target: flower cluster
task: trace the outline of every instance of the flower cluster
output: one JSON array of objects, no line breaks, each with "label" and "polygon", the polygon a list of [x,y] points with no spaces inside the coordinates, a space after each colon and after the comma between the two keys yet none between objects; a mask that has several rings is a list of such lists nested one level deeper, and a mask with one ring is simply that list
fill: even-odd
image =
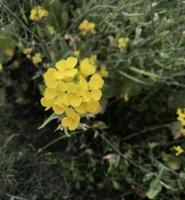
[{"label": "flower cluster", "polygon": [[81,32],[83,35],[87,35],[89,33],[95,34],[96,33],[95,28],[95,23],[89,22],[89,21],[85,19],[86,20],[84,20],[80,23],[79,28]]},{"label": "flower cluster", "polygon": [[46,11],[43,7],[39,6],[35,6],[31,11],[29,18],[30,20],[34,21],[38,21],[47,16],[48,16],[48,14],[47,9]]},{"label": "flower cluster", "polygon": [[79,68],[76,68],[78,61],[76,57],[70,57],[66,59],[58,61],[55,65],[55,68],[49,68],[44,75],[45,85],[46,83],[46,88],[44,92],[44,96],[41,100],[41,103],[48,111],[51,107],[55,114],[61,116],[61,123],[62,127],[68,128],[70,130],[74,130],[78,127],[81,117],[88,113],[95,113],[99,112],[100,108],[100,104],[99,102],[102,95],[102,91],[101,90],[104,84],[104,82],[100,74],[96,72],[96,68],[91,64],[88,59],[84,60],[80,62]]},{"label": "flower cluster", "polygon": [[125,48],[129,40],[127,37],[120,37],[118,40],[118,47],[121,49]]},{"label": "flower cluster", "polygon": [[182,135],[185,136],[185,108],[183,109],[179,108],[178,107],[177,112],[178,117],[177,118],[179,122],[180,122],[182,127],[181,130]]}]

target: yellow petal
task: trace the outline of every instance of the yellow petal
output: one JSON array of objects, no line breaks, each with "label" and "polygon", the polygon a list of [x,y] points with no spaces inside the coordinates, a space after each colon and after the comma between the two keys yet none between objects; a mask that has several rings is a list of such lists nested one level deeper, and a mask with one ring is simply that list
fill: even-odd
[{"label": "yellow petal", "polygon": [[49,78],[54,75],[57,70],[56,70],[53,68],[49,68],[44,74],[44,79],[45,79]]},{"label": "yellow petal", "polygon": [[55,89],[50,88],[46,88],[44,92],[44,96],[48,99],[52,99],[51,100],[56,97],[57,93],[57,90]]},{"label": "yellow petal", "polygon": [[63,79],[65,75],[65,72],[63,71],[57,71],[55,74],[56,79]]},{"label": "yellow petal", "polygon": [[77,122],[74,122],[70,123],[68,127],[70,131],[71,130],[72,131],[78,128],[79,122],[75,121]]},{"label": "yellow petal", "polygon": [[78,61],[79,60],[75,57],[74,57],[70,56],[72,57],[67,58],[66,63],[67,61],[67,66],[70,68],[74,68],[76,65]]},{"label": "yellow petal", "polygon": [[67,83],[66,83],[63,81],[59,81],[58,83],[58,87],[59,91],[65,92],[66,90],[67,92]]},{"label": "yellow petal", "polygon": [[49,68],[45,74],[44,73],[44,78],[46,86],[50,88],[56,88],[57,86],[57,80],[55,76],[56,70],[52,68]]},{"label": "yellow petal", "polygon": [[42,97],[40,101],[42,106],[47,108],[46,109],[46,110],[50,109],[52,107],[53,103],[53,101],[49,99],[46,99],[44,96],[43,99]]},{"label": "yellow petal", "polygon": [[64,127],[68,127],[70,123],[70,119],[68,117],[64,117],[66,118],[63,118],[62,123],[63,128]]},{"label": "yellow petal", "polygon": [[90,64],[85,62],[86,63],[82,62],[80,65],[80,73],[85,77],[86,77],[93,74],[94,72],[95,74],[95,67],[94,66]]},{"label": "yellow petal", "polygon": [[79,83],[79,84],[83,89],[87,90],[88,88],[88,83],[84,77],[80,76]]},{"label": "yellow petal", "polygon": [[70,100],[70,104],[74,107],[78,107],[81,103],[82,102],[82,98],[75,95],[72,95]]},{"label": "yellow petal", "polygon": [[74,77],[78,70],[76,69],[71,69],[66,71],[65,72],[65,76],[72,77]]},{"label": "yellow petal", "polygon": [[55,66],[56,66],[56,68],[60,71],[62,71],[66,69],[66,64],[67,66],[66,60],[62,59],[63,60],[58,61]]},{"label": "yellow petal", "polygon": [[72,117],[68,126],[68,127],[71,131],[76,129],[76,127],[77,129],[80,121],[80,117],[79,114],[75,113],[74,113]]},{"label": "yellow petal", "polygon": [[101,74],[95,73],[97,74],[93,74],[90,79],[89,83],[89,87],[91,90],[95,90],[99,89],[103,87],[104,82],[100,75]]},{"label": "yellow petal", "polygon": [[91,98],[96,101],[100,100],[100,99],[102,95],[102,94],[101,90],[92,90],[91,93]]},{"label": "yellow petal", "polygon": [[83,90],[82,97],[84,100],[85,101],[90,101],[91,99],[91,92],[90,92],[87,90]]},{"label": "yellow petal", "polygon": [[54,105],[55,104],[61,105],[64,104],[63,97],[64,99],[64,93],[61,92],[61,93],[56,96],[58,97],[55,97],[54,101]]},{"label": "yellow petal", "polygon": [[65,110],[65,107],[57,105],[58,104],[54,104],[52,107],[54,112],[56,113],[54,114],[63,114]]},{"label": "yellow petal", "polygon": [[64,94],[63,100],[63,104],[69,106],[70,104],[70,98],[69,94]]},{"label": "yellow petal", "polygon": [[82,102],[78,107],[75,107],[75,109],[78,113],[83,114],[85,114],[87,111],[87,103],[86,102]]},{"label": "yellow petal", "polygon": [[68,83],[66,84],[67,92],[70,93],[77,92],[75,91],[76,87],[76,84],[73,82]]},{"label": "yellow petal", "polygon": [[67,108],[66,111],[65,111],[67,116],[70,117],[76,112],[71,108]]},{"label": "yellow petal", "polygon": [[88,112],[92,113],[96,113],[99,112],[100,108],[100,105],[98,101],[90,101],[86,104],[88,104],[87,107]]}]

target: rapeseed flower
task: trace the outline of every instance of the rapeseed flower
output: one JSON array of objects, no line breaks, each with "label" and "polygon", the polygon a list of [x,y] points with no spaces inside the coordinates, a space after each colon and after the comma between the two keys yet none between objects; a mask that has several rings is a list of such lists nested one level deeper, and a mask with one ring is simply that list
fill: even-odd
[{"label": "rapeseed flower", "polygon": [[82,34],[83,35],[87,35],[89,33],[95,34],[96,33],[95,28],[95,23],[90,22],[86,19],[84,20],[80,23],[79,28]]},{"label": "rapeseed flower", "polygon": [[175,153],[176,157],[177,156],[181,155],[184,151],[182,147],[178,145],[179,146],[173,146],[172,149]]},{"label": "rapeseed flower", "polygon": [[44,75],[44,79],[46,87],[43,96],[41,100],[41,104],[45,107],[45,110],[52,108],[53,112],[60,117],[61,121],[61,126],[69,129],[70,130],[74,130],[77,128],[80,121],[80,117],[85,115],[88,113],[96,113],[100,111],[100,104],[99,102],[102,95],[102,89],[104,82],[100,74],[96,72],[96,69],[93,65],[86,61],[81,61],[79,67],[77,68],[78,61],[76,57],[68,57],[67,59],[63,59],[59,61],[55,64],[55,68],[49,68]]},{"label": "rapeseed flower", "polygon": [[80,119],[80,115],[76,113],[73,109],[69,108],[70,109],[66,109],[66,118],[65,116],[62,120],[62,125],[72,131],[76,129],[78,126]]},{"label": "rapeseed flower", "polygon": [[29,18],[30,20],[34,21],[38,21],[47,16],[48,16],[48,14],[47,9],[46,11],[43,7],[39,6],[35,6],[31,11]]},{"label": "rapeseed flower", "polygon": [[25,54],[27,58],[30,58],[31,57],[32,49],[33,48],[26,48],[24,49],[23,50],[24,55]]},{"label": "rapeseed flower", "polygon": [[118,47],[121,49],[125,48],[129,40],[127,37],[120,37],[118,40]]},{"label": "rapeseed flower", "polygon": [[36,65],[42,62],[42,57],[40,53],[35,53],[37,54],[33,55],[32,60],[32,62]]},{"label": "rapeseed flower", "polygon": [[185,109],[178,108],[177,111],[178,118],[177,116],[177,118],[179,122],[180,122],[182,127],[181,129],[181,133],[184,137],[185,135]]},{"label": "rapeseed flower", "polygon": [[109,73],[105,66],[102,66],[99,72],[99,73],[103,78],[107,78],[109,75]]}]

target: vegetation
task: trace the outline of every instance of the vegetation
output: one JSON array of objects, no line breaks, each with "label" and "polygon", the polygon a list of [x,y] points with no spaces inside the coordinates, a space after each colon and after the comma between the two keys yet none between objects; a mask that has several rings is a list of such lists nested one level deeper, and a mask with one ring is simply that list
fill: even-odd
[{"label": "vegetation", "polygon": [[0,0],[0,7],[0,177],[0,200],[21,200],[102,199],[130,199],[182,200],[184,196],[185,174],[185,128],[185,55],[184,51],[185,39],[185,18],[184,13],[185,5],[184,1],[156,0],[71,0],[20,1]]}]

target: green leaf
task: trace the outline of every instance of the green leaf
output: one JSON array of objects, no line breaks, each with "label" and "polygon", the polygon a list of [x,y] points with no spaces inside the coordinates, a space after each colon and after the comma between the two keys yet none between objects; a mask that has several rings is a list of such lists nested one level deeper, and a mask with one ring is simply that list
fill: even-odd
[{"label": "green leaf", "polygon": [[177,170],[180,169],[180,168],[182,164],[182,160],[181,162],[180,158],[174,156],[169,154],[163,153],[162,156],[162,158],[165,163],[169,168],[173,170]]},{"label": "green leaf", "polygon": [[121,186],[120,187],[120,183],[114,180],[113,179],[112,183],[115,190],[119,190]]},{"label": "green leaf", "polygon": [[162,188],[162,186],[158,178],[156,178],[152,180],[150,184],[149,190],[147,191],[146,196],[150,199],[154,199],[161,190]]}]

